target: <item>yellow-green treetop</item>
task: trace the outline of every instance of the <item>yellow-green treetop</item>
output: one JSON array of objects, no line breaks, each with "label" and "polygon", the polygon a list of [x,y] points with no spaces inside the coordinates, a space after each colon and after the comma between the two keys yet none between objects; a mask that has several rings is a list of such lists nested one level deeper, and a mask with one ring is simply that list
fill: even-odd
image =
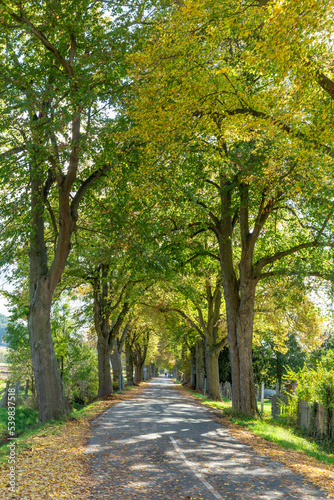
[{"label": "yellow-green treetop", "polygon": [[[224,146],[240,140],[257,140],[257,147],[261,148],[269,140],[275,142],[275,154],[272,154],[265,174],[269,179],[277,177],[278,168],[282,172],[282,159],[288,155],[304,164],[319,153],[323,167],[329,163],[332,169],[332,159],[323,153],[330,153],[334,128],[327,126],[331,116],[328,96],[318,83],[320,76],[315,74],[312,56],[316,51],[325,60],[324,69],[328,68],[330,40],[328,33],[332,26],[324,1],[319,2],[321,8],[313,9],[315,2],[308,1],[276,2],[253,2],[241,4],[237,0],[216,2],[210,0],[190,1],[174,7],[164,19],[157,22],[156,29],[146,49],[134,56],[132,76],[135,80],[138,97],[132,114],[139,122],[137,132],[148,144],[148,149],[155,157],[171,159],[197,144],[202,146],[211,159],[224,157]],[[251,173],[246,171],[243,176],[247,181]],[[232,168],[226,164],[227,173]]]},{"label": "yellow-green treetop", "polygon": [[[256,285],[261,280],[284,274],[303,272],[314,275],[321,266],[321,249],[333,247],[333,134],[329,94],[323,82],[330,77],[315,70],[312,57],[330,54],[330,44],[322,34],[333,30],[323,1],[309,23],[311,2],[269,2],[262,0],[251,2],[200,0],[174,3],[165,16],[158,19],[150,43],[132,59],[132,76],[137,99],[132,100],[132,114],[137,126],[129,132],[142,139],[159,181],[168,174],[174,181],[174,192],[180,193],[176,203],[200,207],[203,224],[216,235],[218,245],[226,307],[233,389],[233,407],[245,413],[256,412],[251,355]],[[287,35],[301,21],[300,34]],[[287,56],[279,52],[284,39]]]}]

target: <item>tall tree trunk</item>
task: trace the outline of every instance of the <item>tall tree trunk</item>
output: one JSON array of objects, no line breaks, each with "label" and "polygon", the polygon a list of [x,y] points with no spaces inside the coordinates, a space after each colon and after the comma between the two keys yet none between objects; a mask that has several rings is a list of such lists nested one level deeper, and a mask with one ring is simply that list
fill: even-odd
[{"label": "tall tree trunk", "polygon": [[245,284],[239,298],[239,294],[235,292],[234,287],[226,286],[225,296],[228,327],[228,338],[231,368],[232,390],[232,408],[246,414],[253,414],[257,412],[252,360],[252,347],[255,293],[255,284],[253,280],[253,283]]},{"label": "tall tree trunk", "polygon": [[34,377],[32,374],[31,379],[31,387],[32,395],[35,396],[35,391],[36,393],[35,388]]},{"label": "tall tree trunk", "polygon": [[182,347],[181,357],[182,361],[182,372],[183,370],[182,383],[187,386],[190,382],[191,366],[189,354],[188,349],[185,344]]},{"label": "tall tree trunk", "polygon": [[112,346],[119,332],[129,308],[129,303],[125,301],[116,321],[111,323],[110,318],[111,314],[120,304],[124,291],[124,286],[114,306],[111,302],[112,289],[109,280],[109,265],[103,264],[96,269],[96,275],[93,282],[94,292],[94,316],[95,328],[98,338],[98,355],[99,377],[99,397],[109,394],[113,392],[113,386],[110,373],[110,356]]},{"label": "tall tree trunk", "polygon": [[218,324],[220,319],[220,309],[222,297],[221,294],[221,286],[220,281],[217,282],[213,294],[212,291],[212,287],[209,281],[207,281],[206,286],[207,302],[208,308],[207,317],[207,321],[204,321],[203,315],[201,309],[198,308],[199,319],[205,336],[205,353],[206,367],[207,389],[209,398],[214,400],[221,401],[219,378],[219,372],[218,359],[220,351],[227,344],[227,336],[218,342],[218,332],[219,328]]},{"label": "tall tree trunk", "polygon": [[[120,338],[116,337],[113,342],[113,350],[111,354],[111,360],[113,372],[113,386],[115,390],[115,387],[120,390],[124,389],[124,385],[122,369],[122,361],[121,357],[124,344],[129,333],[131,325],[131,321],[128,321],[124,329]],[[119,377],[121,374],[121,387],[119,387]]]},{"label": "tall tree trunk", "polygon": [[112,380],[111,376],[110,357],[110,348],[108,340],[103,337],[99,335],[97,344],[98,358],[98,368],[99,382],[98,397],[102,397],[107,395],[113,392]]},{"label": "tall tree trunk", "polygon": [[256,240],[269,212],[262,204],[252,233],[250,233],[248,208],[249,198],[248,185],[239,185],[240,203],[239,215],[242,252],[239,264],[240,278],[236,276],[233,259],[232,238],[233,234],[232,205],[232,184],[222,182],[221,189],[221,210],[222,216],[221,221],[213,217],[214,225],[211,226],[217,237],[219,246],[221,270],[226,308],[232,384],[232,408],[244,414],[253,414],[257,412],[252,360],[252,345],[255,295],[255,291],[258,278],[253,272],[253,256]]},{"label": "tall tree trunk", "polygon": [[[113,346],[113,347],[110,358],[111,358],[112,369],[113,375],[113,390],[120,390],[124,387],[120,387],[119,382],[119,378],[120,374],[122,377],[122,368],[121,353],[119,349],[117,341],[119,339],[114,339]],[[123,386],[123,381],[122,379],[121,386]]]},{"label": "tall tree trunk", "polygon": [[217,401],[221,401],[220,387],[219,374],[219,368],[218,361],[220,349],[211,349],[213,350],[208,349],[208,361],[207,370],[208,396],[209,398]]},{"label": "tall tree trunk", "polygon": [[127,340],[125,344],[126,362],[126,367],[127,385],[130,386],[134,385],[133,370],[134,372],[134,364],[132,348],[131,343]]},{"label": "tall tree trunk", "polygon": [[135,372],[134,379],[135,383],[140,383],[142,380],[142,366],[139,362],[139,364],[135,363]]},{"label": "tall tree trunk", "polygon": [[190,382],[190,386],[191,384],[194,388],[196,385],[196,348],[194,345],[191,349],[191,367]]},{"label": "tall tree trunk", "polygon": [[196,348],[196,390],[199,391],[203,391],[204,387],[204,343],[201,337],[197,337]]},{"label": "tall tree trunk", "polygon": [[135,382],[138,383],[142,381],[143,377],[143,369],[146,358],[149,340],[149,333],[148,329],[145,333],[144,331],[143,340],[143,346],[142,346],[137,342],[136,341],[134,345],[135,349],[134,353],[135,371]]},{"label": "tall tree trunk", "polygon": [[64,216],[61,222],[56,254],[50,270],[48,270],[47,259],[47,253],[44,235],[44,194],[43,177],[38,164],[32,171],[31,191],[32,227],[29,253],[30,267],[30,281],[29,285],[30,297],[30,306],[28,318],[28,328],[39,412],[39,422],[43,422],[49,419],[56,419],[67,413],[69,409],[63,388],[53,343],[50,320],[52,297],[56,286],[66,263],[70,247],[71,221],[69,213],[69,206],[62,200],[61,208]]},{"label": "tall tree trunk", "polygon": [[190,374],[188,370],[185,370],[183,373],[183,378],[182,382],[184,385],[188,385],[190,382]]},{"label": "tall tree trunk", "polygon": [[62,384],[51,333],[50,316],[51,305],[45,304],[45,295],[41,292],[41,296],[35,295],[35,299],[31,305],[29,317],[29,334],[31,349],[32,360],[39,412],[39,422],[43,422],[50,419],[56,419],[68,412],[69,410]]},{"label": "tall tree trunk", "polygon": [[244,293],[241,294],[242,299],[240,305],[237,317],[237,330],[236,328],[240,371],[240,409],[243,414],[253,414],[257,412],[257,406],[253,371],[252,354],[253,330],[254,314],[255,292],[255,287],[249,286],[247,290],[245,290],[245,297],[243,297]]},{"label": "tall tree trunk", "polygon": [[4,393],[1,399],[0,403],[0,407],[7,407],[8,399],[8,391],[10,386],[10,382],[8,379],[6,382],[6,387],[4,391]]}]

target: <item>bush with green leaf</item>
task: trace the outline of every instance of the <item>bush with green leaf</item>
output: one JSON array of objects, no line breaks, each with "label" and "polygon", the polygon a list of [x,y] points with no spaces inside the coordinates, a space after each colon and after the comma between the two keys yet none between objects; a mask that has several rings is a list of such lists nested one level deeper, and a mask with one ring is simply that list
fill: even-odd
[{"label": "bush with green leaf", "polygon": [[81,343],[73,343],[69,348],[69,356],[67,362],[66,370],[64,371],[63,380],[67,397],[72,401],[83,405],[86,404],[94,398],[98,392],[98,381],[97,358],[97,354],[95,349],[85,342]]},{"label": "bush with green leaf", "polygon": [[331,440],[334,436],[334,431],[332,421],[334,410],[334,350],[329,350],[317,363],[315,369],[303,369],[296,372],[288,368],[284,379],[291,381],[293,380],[298,383],[298,389],[296,393],[291,395],[291,400],[287,408],[287,414],[297,416],[299,401],[306,401],[312,409],[312,415],[314,416],[317,403],[322,405],[326,414],[326,436]]}]

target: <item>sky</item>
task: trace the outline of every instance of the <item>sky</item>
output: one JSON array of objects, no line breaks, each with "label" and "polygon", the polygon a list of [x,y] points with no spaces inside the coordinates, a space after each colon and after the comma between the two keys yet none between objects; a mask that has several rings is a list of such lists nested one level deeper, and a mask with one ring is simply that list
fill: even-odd
[{"label": "sky", "polygon": [[1,295],[1,290],[11,291],[13,288],[14,287],[10,286],[4,277],[1,277],[0,280],[0,313],[5,315],[8,316],[9,316],[9,311],[7,305],[7,299]]},{"label": "sky", "polygon": [[0,298],[0,314],[3,314],[7,316],[9,315],[8,309],[6,305],[7,301],[5,298],[1,297]]}]

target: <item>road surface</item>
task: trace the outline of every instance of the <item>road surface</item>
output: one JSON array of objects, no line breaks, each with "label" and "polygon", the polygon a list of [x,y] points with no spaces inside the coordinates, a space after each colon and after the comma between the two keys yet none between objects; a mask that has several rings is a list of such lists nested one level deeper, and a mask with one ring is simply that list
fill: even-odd
[{"label": "road surface", "polygon": [[136,397],[116,404],[94,421],[92,436],[85,451],[91,456],[90,465],[92,488],[92,498],[118,500],[213,500],[217,499],[236,500],[288,500],[293,499],[306,500],[327,499],[326,495],[280,464],[258,454],[249,447],[233,438],[226,429],[213,419],[212,414],[205,408],[197,405],[176,391],[171,380],[160,377],[152,381],[147,388]]}]

